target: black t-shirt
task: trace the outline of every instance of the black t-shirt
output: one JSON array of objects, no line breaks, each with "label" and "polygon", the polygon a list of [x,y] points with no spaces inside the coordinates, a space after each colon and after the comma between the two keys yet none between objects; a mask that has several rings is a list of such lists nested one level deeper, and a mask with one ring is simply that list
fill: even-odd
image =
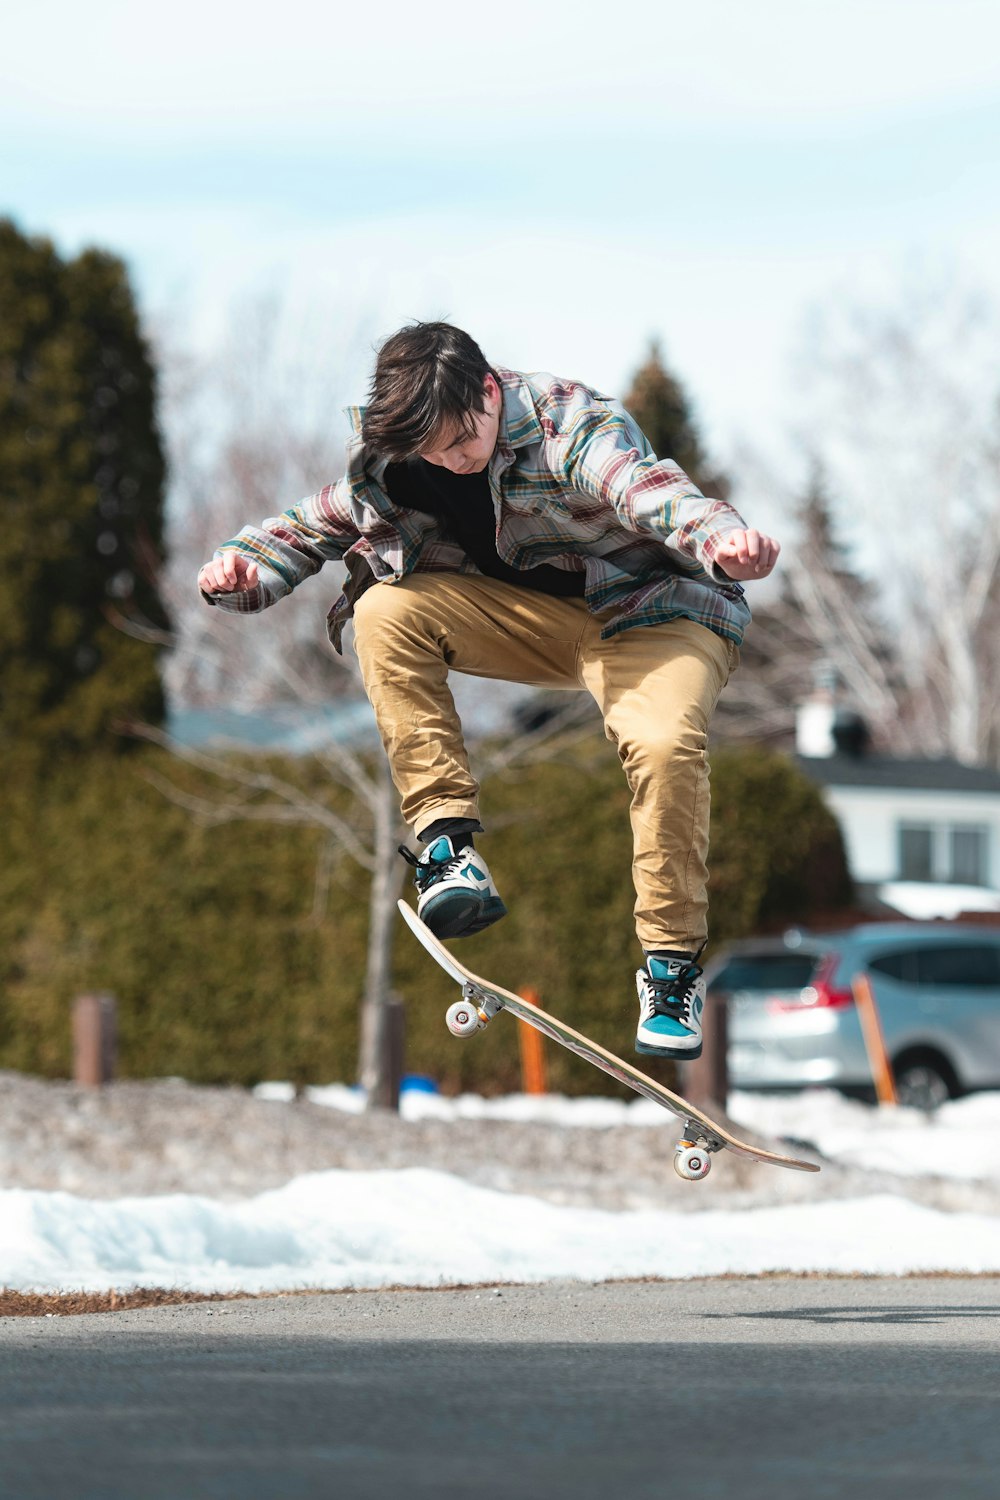
[{"label": "black t-shirt", "polygon": [[545,564],[526,569],[514,568],[499,557],[496,544],[496,522],[487,470],[469,474],[456,474],[445,468],[418,457],[407,461],[388,465],[384,477],[385,488],[393,504],[432,515],[441,522],[444,532],[457,543],[484,575],[515,585],[563,597],[582,597],[585,590],[585,575]]}]

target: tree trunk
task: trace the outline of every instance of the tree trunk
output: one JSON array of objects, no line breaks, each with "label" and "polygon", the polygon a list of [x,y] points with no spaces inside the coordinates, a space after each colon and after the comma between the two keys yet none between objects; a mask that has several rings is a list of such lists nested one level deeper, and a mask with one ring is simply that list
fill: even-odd
[{"label": "tree trunk", "polygon": [[397,911],[396,904],[407,868],[396,850],[401,835],[396,793],[386,764],[381,770],[379,794],[375,807],[375,869],[372,877],[369,906],[369,926],[365,990],[361,1018],[358,1076],[366,1095],[366,1109],[394,1108],[391,996],[392,958]]}]

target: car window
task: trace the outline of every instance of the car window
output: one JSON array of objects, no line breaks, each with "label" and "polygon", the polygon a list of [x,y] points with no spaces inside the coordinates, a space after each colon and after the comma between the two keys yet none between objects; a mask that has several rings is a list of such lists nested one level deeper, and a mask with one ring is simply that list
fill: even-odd
[{"label": "car window", "polygon": [[912,983],[918,983],[917,954],[912,948],[892,951],[878,954],[869,958],[866,964],[868,970],[902,981]]},{"label": "car window", "polygon": [[745,989],[758,990],[792,990],[804,987],[811,980],[817,961],[815,954],[797,952],[760,955],[733,955],[713,981],[713,989],[732,991]]},{"label": "car window", "polygon": [[1000,945],[953,944],[916,949],[917,970],[916,979],[920,985],[932,985],[1000,988]]}]

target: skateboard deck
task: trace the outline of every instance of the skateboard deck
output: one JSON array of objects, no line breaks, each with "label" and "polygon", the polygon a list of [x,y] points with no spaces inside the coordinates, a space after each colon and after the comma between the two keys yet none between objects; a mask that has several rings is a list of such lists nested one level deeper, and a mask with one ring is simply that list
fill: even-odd
[{"label": "skateboard deck", "polygon": [[397,904],[406,923],[427,952],[462,989],[463,999],[449,1007],[445,1022],[455,1036],[469,1036],[482,1029],[503,1009],[635,1091],[663,1107],[682,1122],[682,1135],[675,1152],[674,1166],[680,1176],[695,1181],[707,1176],[713,1154],[722,1150],[759,1162],[799,1171],[818,1172],[820,1166],[746,1143],[678,1095],[542,1009],[467,969],[423,923],[411,906],[401,900]]}]

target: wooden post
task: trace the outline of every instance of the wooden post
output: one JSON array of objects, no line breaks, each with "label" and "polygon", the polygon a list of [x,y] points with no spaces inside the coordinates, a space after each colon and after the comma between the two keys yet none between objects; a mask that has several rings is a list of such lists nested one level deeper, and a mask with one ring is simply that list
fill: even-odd
[{"label": "wooden post", "polygon": [[384,1030],[379,1044],[384,1050],[386,1066],[379,1071],[368,1107],[398,1112],[402,1080],[405,1064],[405,1004],[397,994],[390,994],[379,1007],[379,1024]]},{"label": "wooden post", "polygon": [[98,1088],[113,1080],[115,1070],[117,1037],[116,1002],[112,995],[105,993],[79,995],[73,1005],[74,1081],[84,1087]]},{"label": "wooden post", "polygon": [[[519,1020],[518,1027],[522,1082],[522,1089],[525,1094],[542,1095],[547,1093],[547,1079],[543,1036],[526,1022]],[[523,988],[518,991],[520,998],[530,1005],[539,1006],[539,997],[536,991],[530,988]]]},{"label": "wooden post", "polygon": [[866,974],[856,975],[852,982],[852,989],[856,1002],[866,1048],[876,1088],[876,1095],[880,1104],[898,1105],[898,1096],[891,1064],[885,1044],[884,1035],[872,985]]},{"label": "wooden post", "polygon": [[400,996],[393,994],[390,998],[389,1033],[389,1067],[390,1083],[389,1087],[390,1109],[398,1113],[400,1104],[401,1090],[405,1067],[406,1019],[405,1005]]},{"label": "wooden post", "polygon": [[679,1090],[686,1099],[704,1112],[726,1114],[729,1088],[727,1054],[728,1050],[727,995],[711,991],[707,997],[702,1019],[703,1029],[703,1045],[701,1057],[683,1065],[683,1076]]}]

